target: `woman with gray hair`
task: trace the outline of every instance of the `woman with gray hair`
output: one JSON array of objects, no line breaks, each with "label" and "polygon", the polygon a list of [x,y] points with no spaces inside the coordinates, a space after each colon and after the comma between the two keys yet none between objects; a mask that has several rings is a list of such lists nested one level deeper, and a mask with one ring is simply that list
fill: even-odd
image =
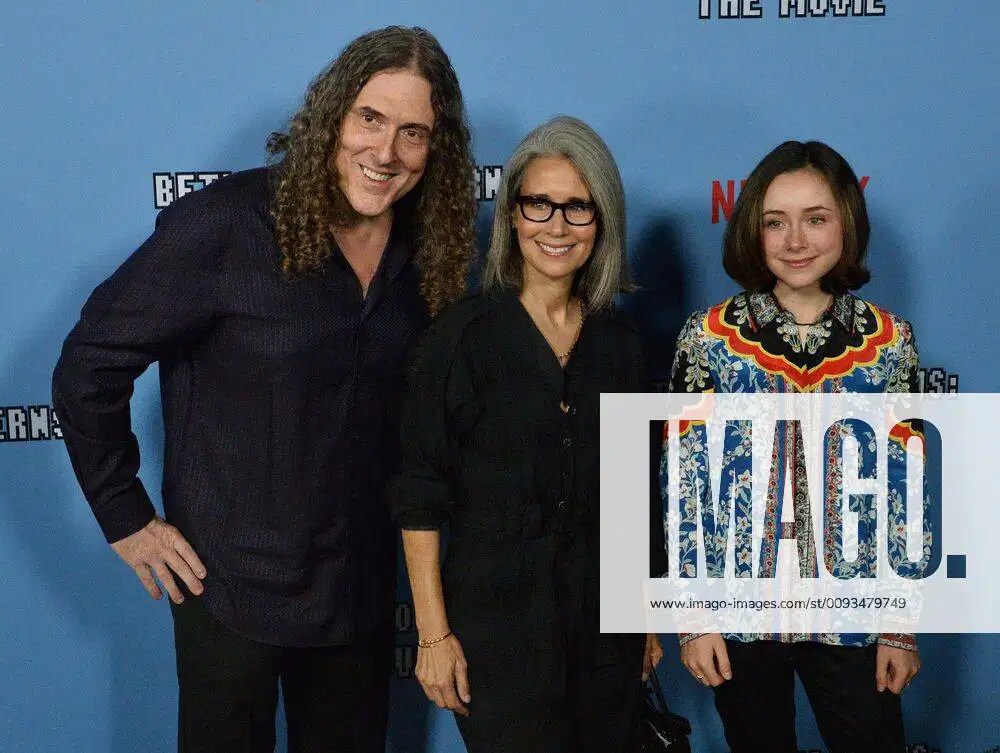
[{"label": "woman with gray hair", "polygon": [[[598,414],[600,393],[643,389],[642,347],[635,331],[613,308],[613,298],[630,287],[625,245],[625,208],[620,174],[604,141],[585,123],[563,115],[536,128],[518,146],[505,169],[497,199],[483,292],[445,310],[423,337],[412,360],[402,429],[403,465],[392,486],[393,513],[403,537],[419,635],[416,674],[430,700],[455,712],[468,751],[498,753],[627,753],[639,728],[640,680],[663,655],[655,636],[600,634],[598,624]],[[451,526],[444,568],[440,566],[440,528]]]}]

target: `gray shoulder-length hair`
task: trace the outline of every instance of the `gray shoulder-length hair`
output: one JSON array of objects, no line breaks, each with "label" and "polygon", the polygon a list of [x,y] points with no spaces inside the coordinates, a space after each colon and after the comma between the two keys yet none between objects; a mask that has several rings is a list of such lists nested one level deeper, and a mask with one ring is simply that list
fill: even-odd
[{"label": "gray shoulder-length hair", "polygon": [[586,184],[597,207],[598,230],[592,255],[576,275],[573,292],[584,301],[587,310],[596,311],[610,306],[616,294],[632,290],[627,261],[624,190],[619,170],[609,149],[601,137],[588,124],[569,116],[558,116],[534,129],[518,145],[504,169],[496,199],[490,244],[483,279],[483,290],[490,291],[511,287],[519,289],[523,282],[522,273],[523,260],[512,224],[517,198],[526,168],[533,159],[540,157],[565,157],[577,168]]}]

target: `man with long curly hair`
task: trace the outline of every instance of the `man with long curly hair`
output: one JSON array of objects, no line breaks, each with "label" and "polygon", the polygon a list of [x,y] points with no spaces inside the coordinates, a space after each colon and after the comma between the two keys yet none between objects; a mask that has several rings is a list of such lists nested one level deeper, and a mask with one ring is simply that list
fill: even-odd
[{"label": "man with long curly hair", "polygon": [[[273,751],[279,684],[283,695],[291,752],[383,751],[393,644],[395,542],[381,488],[396,458],[396,422],[404,355],[431,315],[463,292],[474,239],[473,168],[463,99],[451,62],[432,35],[420,28],[389,27],[355,38],[312,84],[287,133],[273,135],[268,145],[275,164],[225,177],[164,209],[150,238],[90,297],[66,342],[54,376],[54,396],[74,470],[108,541],[157,600],[166,589],[172,603],[179,684],[179,751]],[[159,362],[165,435],[163,494],[165,518],[158,517],[137,474],[140,459],[128,409],[134,381],[154,360]]]}]

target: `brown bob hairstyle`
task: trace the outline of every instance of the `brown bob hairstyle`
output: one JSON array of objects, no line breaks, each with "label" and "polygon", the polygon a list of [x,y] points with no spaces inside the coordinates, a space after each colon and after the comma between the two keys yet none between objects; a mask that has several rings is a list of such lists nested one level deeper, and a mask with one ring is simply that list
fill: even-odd
[{"label": "brown bob hairstyle", "polygon": [[773,180],[780,175],[804,169],[813,171],[825,180],[834,196],[843,226],[843,252],[839,261],[821,281],[821,287],[826,292],[837,294],[859,289],[870,280],[871,276],[865,264],[870,233],[870,225],[864,198],[858,179],[847,161],[835,150],[821,142],[787,141],[773,150],[754,168],[737,200],[723,238],[723,265],[727,274],[747,290],[754,292],[770,291],[777,280],[765,264],[762,240],[764,196]]}]

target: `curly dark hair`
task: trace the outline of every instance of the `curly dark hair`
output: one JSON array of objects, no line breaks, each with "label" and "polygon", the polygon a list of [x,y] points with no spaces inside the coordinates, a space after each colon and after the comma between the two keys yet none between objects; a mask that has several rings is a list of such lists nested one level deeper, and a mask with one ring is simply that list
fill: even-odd
[{"label": "curly dark hair", "polygon": [[393,207],[397,218],[409,223],[415,239],[415,261],[420,271],[420,289],[432,314],[464,293],[475,233],[474,163],[471,152],[469,128],[458,80],[448,57],[434,36],[424,29],[392,26],[364,34],[351,42],[309,86],[302,108],[290,120],[288,134],[272,133],[267,145],[270,155],[284,154],[278,169],[271,211],[284,272],[292,277],[319,271],[331,254],[331,228],[350,227],[359,219],[339,187],[333,156],[337,148],[340,126],[362,88],[378,72],[395,69],[412,69],[431,85],[431,103],[435,117],[426,169],[420,182]]}]

